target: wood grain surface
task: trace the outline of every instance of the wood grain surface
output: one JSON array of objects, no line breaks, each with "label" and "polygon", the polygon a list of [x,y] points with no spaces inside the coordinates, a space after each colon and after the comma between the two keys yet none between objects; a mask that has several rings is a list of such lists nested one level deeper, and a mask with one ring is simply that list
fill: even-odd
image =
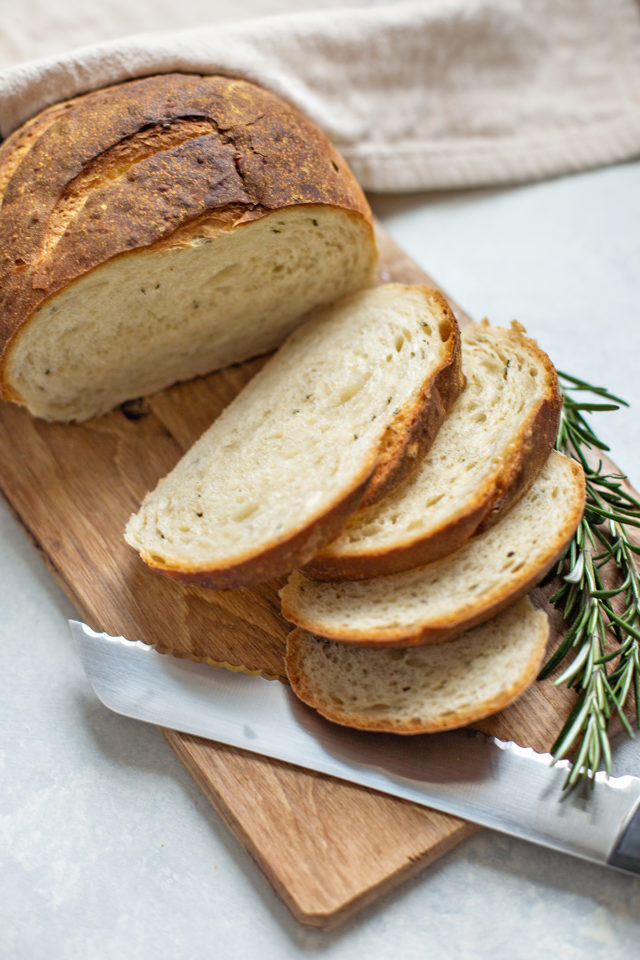
[{"label": "wood grain surface", "polygon": [[[280,613],[276,582],[250,589],[213,591],[178,584],[151,572],[124,542],[121,531],[146,491],[165,473],[265,361],[257,360],[175,387],[81,425],[48,424],[7,403],[0,404],[0,490],[80,615],[94,628],[155,645],[160,650],[248,669],[272,677],[282,677],[284,642],[288,627]],[[171,731],[163,731],[167,741],[299,921],[317,926],[333,925],[436,858],[469,835],[475,829],[461,820],[270,760]],[[480,726],[485,730],[539,749],[548,749],[571,705],[572,696],[546,682],[534,686],[518,703]],[[380,229],[381,280],[432,282]],[[553,613],[553,643],[562,625]],[[536,602],[547,603],[542,592],[536,591]]]}]

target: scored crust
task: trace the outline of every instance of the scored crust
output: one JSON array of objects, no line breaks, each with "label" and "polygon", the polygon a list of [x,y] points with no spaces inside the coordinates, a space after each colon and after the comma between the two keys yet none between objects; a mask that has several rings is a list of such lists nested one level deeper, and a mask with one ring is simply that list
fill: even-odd
[{"label": "scored crust", "polygon": [[[287,639],[286,656],[286,671],[292,689],[298,698],[329,720],[341,725],[373,732],[386,732],[405,735],[443,732],[472,724],[495,714],[507,707],[523,694],[535,679],[543,659],[549,635],[549,619],[541,610],[535,610],[532,628],[536,630],[536,643],[532,646],[528,660],[519,676],[508,686],[492,697],[479,700],[463,712],[447,712],[446,716],[435,717],[430,720],[411,724],[388,717],[374,718],[343,709],[334,703],[327,702],[318,691],[306,669],[306,647],[308,643],[334,642],[317,638],[303,629],[297,628],[290,633]],[[490,627],[494,621],[489,621],[484,627]],[[367,651],[359,651],[364,655]]]},{"label": "scored crust", "polygon": [[[358,580],[395,573],[435,561],[454,552],[472,536],[488,529],[527,492],[547,460],[556,438],[562,406],[562,398],[555,369],[546,353],[531,339],[521,335],[519,324],[515,331],[519,339],[535,357],[550,382],[546,396],[523,423],[497,476],[489,477],[483,485],[475,491],[473,501],[462,506],[455,517],[421,537],[352,554],[334,553],[330,545],[304,566],[303,573],[311,579],[322,581]],[[485,320],[480,326],[489,326]]]},{"label": "scored crust", "polygon": [[454,638],[475,626],[494,617],[527,593],[547,575],[567,547],[582,517],[585,503],[585,481],[583,469],[578,462],[557,453],[551,454],[562,459],[571,473],[575,491],[570,510],[564,515],[562,527],[547,553],[546,560],[530,574],[511,575],[506,593],[503,584],[497,585],[491,593],[484,595],[469,607],[465,615],[453,614],[441,616],[436,624],[408,627],[402,625],[384,628],[376,638],[371,630],[350,628],[348,634],[323,622],[315,620],[296,607],[295,598],[300,588],[304,586],[304,578],[300,572],[295,572],[280,593],[282,612],[286,619],[310,633],[347,645],[355,645],[363,647],[401,647],[440,642]]},{"label": "scored crust", "polygon": [[201,221],[214,221],[221,230],[228,230],[281,208],[303,204],[324,204],[343,209],[368,225],[374,250],[372,218],[364,195],[343,159],[317,127],[279,97],[251,83],[234,78],[185,74],[169,74],[121,83],[49,108],[11,135],[0,152],[0,185],[5,184],[0,222],[0,386],[4,397],[20,401],[6,381],[6,360],[11,343],[35,311],[53,294],[109,259],[139,249],[178,243]]}]

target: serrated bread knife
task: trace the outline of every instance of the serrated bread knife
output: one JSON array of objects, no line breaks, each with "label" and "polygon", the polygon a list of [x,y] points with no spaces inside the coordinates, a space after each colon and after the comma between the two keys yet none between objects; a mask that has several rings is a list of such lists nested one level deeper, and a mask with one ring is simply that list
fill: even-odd
[{"label": "serrated bread knife", "polygon": [[401,736],[357,731],[333,725],[299,702],[284,684],[158,654],[148,645],[94,632],[81,622],[69,621],[86,673],[99,700],[116,713],[246,750],[396,796],[574,856],[640,875],[640,778],[634,776],[608,777],[598,773],[593,789],[561,793],[567,770],[566,761],[551,767],[551,756],[467,730],[434,735]]}]

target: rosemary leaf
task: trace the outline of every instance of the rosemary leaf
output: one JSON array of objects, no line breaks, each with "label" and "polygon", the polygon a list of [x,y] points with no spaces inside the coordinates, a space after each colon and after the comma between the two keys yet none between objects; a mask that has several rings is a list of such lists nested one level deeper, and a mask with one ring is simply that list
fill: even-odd
[{"label": "rosemary leaf", "polygon": [[[634,557],[640,554],[640,547],[629,539],[627,527],[640,527],[640,500],[622,487],[624,475],[604,472],[602,460],[595,469],[587,457],[590,450],[608,451],[608,447],[598,436],[582,414],[615,410],[627,403],[603,387],[596,387],[568,374],[558,372],[565,398],[555,447],[578,460],[585,470],[587,500],[584,516],[569,547],[559,562],[556,571],[562,582],[550,600],[562,611],[567,628],[565,637],[541,670],[540,679],[549,675],[569,657],[570,661],[554,683],[575,688],[578,698],[552,748],[554,760],[573,755],[573,762],[564,787],[572,788],[581,780],[593,780],[599,768],[611,773],[609,726],[612,715],[617,715],[627,733],[633,737],[640,728],[640,578]],[[624,712],[631,694],[636,699],[633,726]],[[601,578],[605,568],[618,585],[612,587]],[[580,394],[590,394],[603,402],[581,398]]]}]

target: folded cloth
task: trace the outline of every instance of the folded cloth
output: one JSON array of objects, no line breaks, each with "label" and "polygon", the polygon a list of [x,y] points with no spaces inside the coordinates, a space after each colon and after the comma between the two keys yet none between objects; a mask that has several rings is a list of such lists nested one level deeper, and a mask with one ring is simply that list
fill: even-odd
[{"label": "folded cloth", "polygon": [[88,46],[58,57],[51,57],[12,68],[0,75],[0,132],[4,135],[49,103],[119,81],[160,72],[181,71],[242,76],[280,93],[318,123],[341,151],[364,187],[373,191],[402,191],[524,181],[627,159],[640,154],[640,7],[635,0],[428,0],[422,3],[388,3],[221,23],[177,32],[149,33]]}]

